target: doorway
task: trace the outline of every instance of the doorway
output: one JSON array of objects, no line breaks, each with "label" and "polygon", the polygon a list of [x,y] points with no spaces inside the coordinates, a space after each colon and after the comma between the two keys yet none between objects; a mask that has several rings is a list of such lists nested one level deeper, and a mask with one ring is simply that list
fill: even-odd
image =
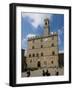
[{"label": "doorway", "polygon": [[40,61],[38,61],[37,66],[39,69],[41,66],[41,65]]}]

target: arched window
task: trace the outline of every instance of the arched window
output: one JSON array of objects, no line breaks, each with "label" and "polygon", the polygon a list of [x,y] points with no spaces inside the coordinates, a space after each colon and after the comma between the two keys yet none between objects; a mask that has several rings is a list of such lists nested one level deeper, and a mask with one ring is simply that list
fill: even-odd
[{"label": "arched window", "polygon": [[34,49],[34,46],[32,46],[32,49]]},{"label": "arched window", "polygon": [[35,57],[35,54],[33,54],[33,57]]},{"label": "arched window", "polygon": [[39,60],[37,63],[37,66],[38,68],[41,67],[41,64]]},{"label": "arched window", "polygon": [[41,48],[43,48],[43,45],[41,45]]},{"label": "arched window", "polygon": [[45,25],[47,25],[47,22],[45,22]]},{"label": "arched window", "polygon": [[50,62],[53,64],[53,61]]},{"label": "arched window", "polygon": [[52,55],[55,55],[55,52],[53,50]]},{"label": "arched window", "polygon": [[52,43],[51,46],[54,47],[54,43]]},{"label": "arched window", "polygon": [[43,56],[43,53],[41,53],[41,56]]},{"label": "arched window", "polygon": [[31,54],[29,54],[29,57],[31,57]]}]

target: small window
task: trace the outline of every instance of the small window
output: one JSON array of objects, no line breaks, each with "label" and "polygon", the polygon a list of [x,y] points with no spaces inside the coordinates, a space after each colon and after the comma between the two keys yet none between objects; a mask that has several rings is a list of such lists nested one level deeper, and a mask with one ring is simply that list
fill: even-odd
[{"label": "small window", "polygon": [[32,46],[32,49],[34,49],[34,46]]},{"label": "small window", "polygon": [[41,45],[41,48],[43,48],[43,45]]},{"label": "small window", "polygon": [[41,53],[41,56],[43,56],[43,53]]},{"label": "small window", "polygon": [[29,54],[29,57],[31,57],[31,54]]},{"label": "small window", "polygon": [[53,61],[50,62],[53,64]]},{"label": "small window", "polygon": [[47,25],[47,22],[45,22],[45,25]]},{"label": "small window", "polygon": [[52,55],[55,55],[55,52],[53,50]]},{"label": "small window", "polygon": [[33,54],[33,57],[35,57],[35,54]]},{"label": "small window", "polygon": [[51,46],[54,47],[54,46],[53,42]]}]

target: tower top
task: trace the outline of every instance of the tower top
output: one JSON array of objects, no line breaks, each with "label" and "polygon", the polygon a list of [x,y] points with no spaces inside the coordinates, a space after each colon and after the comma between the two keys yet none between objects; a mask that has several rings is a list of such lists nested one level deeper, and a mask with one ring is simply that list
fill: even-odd
[{"label": "tower top", "polygon": [[50,34],[50,30],[49,19],[46,17],[44,20],[44,36],[48,36]]}]

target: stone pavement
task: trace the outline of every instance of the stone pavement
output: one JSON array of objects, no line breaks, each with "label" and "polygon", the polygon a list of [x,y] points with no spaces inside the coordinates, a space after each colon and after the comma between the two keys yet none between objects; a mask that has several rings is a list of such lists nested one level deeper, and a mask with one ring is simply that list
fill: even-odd
[{"label": "stone pavement", "polygon": [[[40,68],[40,69],[32,71],[30,71],[30,77],[34,77],[43,76],[43,69],[45,73],[48,69],[48,71],[50,74],[50,76],[54,76],[58,73],[60,75],[64,75],[64,68]],[[20,75],[23,77],[27,77],[27,72],[25,72]]]}]

